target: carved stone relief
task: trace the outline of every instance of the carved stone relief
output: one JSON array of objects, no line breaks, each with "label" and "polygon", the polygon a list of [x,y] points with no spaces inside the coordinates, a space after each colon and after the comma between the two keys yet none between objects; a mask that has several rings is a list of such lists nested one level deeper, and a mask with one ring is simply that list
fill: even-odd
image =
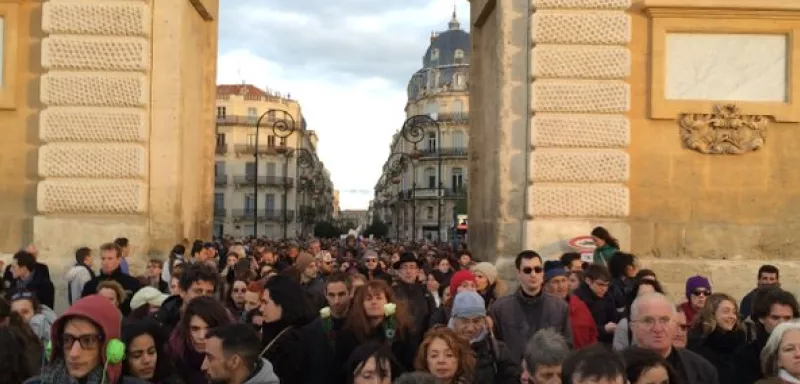
[{"label": "carved stone relief", "polygon": [[715,106],[712,114],[683,114],[679,121],[681,141],[685,147],[706,154],[742,154],[757,150],[765,144],[767,127],[769,120],[766,116],[750,115],[743,115],[739,107],[733,104]]}]

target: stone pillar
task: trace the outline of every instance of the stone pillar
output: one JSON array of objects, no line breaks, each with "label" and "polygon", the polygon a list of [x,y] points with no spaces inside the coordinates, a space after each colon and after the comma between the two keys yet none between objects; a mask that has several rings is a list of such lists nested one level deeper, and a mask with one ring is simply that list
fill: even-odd
[{"label": "stone pillar", "polygon": [[630,241],[630,228],[623,220],[629,213],[629,193],[626,185],[629,175],[629,159],[626,149],[630,141],[630,125],[626,114],[630,108],[630,88],[626,80],[631,70],[631,55],[627,46],[631,38],[631,20],[626,11],[630,6],[630,0],[533,0],[531,31],[532,48],[530,72],[532,82],[530,90],[531,110],[529,170],[524,248],[537,250],[546,257],[556,257],[567,249],[565,240],[589,233],[594,226],[603,225],[619,239],[626,250]]},{"label": "stone pillar", "polygon": [[33,219],[34,242],[40,250],[40,257],[51,266],[58,289],[63,286],[59,281],[64,266],[74,263],[73,252],[80,246],[97,247],[118,237],[128,237],[133,247],[132,271],[140,272],[143,261],[152,256],[164,258],[171,247],[184,238],[207,238],[211,235],[214,117],[215,82],[217,47],[217,0],[50,0],[43,4],[42,29],[48,35],[42,42],[42,65],[46,72],[41,78],[40,96],[39,137],[42,142],[38,155],[37,215]]},{"label": "stone pillar", "polygon": [[42,66],[48,72],[41,77],[40,98],[43,108],[39,117],[39,136],[42,142],[38,156],[39,183],[37,193],[37,207],[39,215],[34,218],[34,241],[49,264],[53,257],[69,259],[75,248],[88,245],[94,247],[120,236],[127,236],[135,245],[148,249],[148,157],[150,84],[148,72],[150,64],[150,9],[147,1],[78,1],[52,0],[43,5],[42,30],[49,35],[42,42]]}]

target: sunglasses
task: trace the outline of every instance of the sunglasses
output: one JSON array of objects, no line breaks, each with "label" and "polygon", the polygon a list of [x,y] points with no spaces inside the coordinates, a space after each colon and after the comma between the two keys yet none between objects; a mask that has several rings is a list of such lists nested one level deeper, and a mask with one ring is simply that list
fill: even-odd
[{"label": "sunglasses", "polygon": [[536,267],[526,267],[522,268],[522,272],[525,274],[530,274],[533,272],[535,272],[537,274],[539,274],[543,272],[543,267],[539,266],[534,266]]},{"label": "sunglasses", "polygon": [[710,294],[710,292],[706,290],[696,290],[692,292],[693,297],[694,296],[703,296],[703,297],[711,295]]}]

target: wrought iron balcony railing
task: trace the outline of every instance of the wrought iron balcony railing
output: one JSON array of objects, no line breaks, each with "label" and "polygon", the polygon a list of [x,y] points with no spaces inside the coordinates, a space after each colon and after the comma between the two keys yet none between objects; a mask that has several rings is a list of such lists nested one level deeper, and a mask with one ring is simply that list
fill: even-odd
[{"label": "wrought iron balcony railing", "polygon": [[[276,176],[258,176],[257,180],[258,186],[274,186],[291,188],[294,184],[294,178],[290,177]],[[234,183],[239,186],[248,185],[252,186],[256,181],[256,177],[252,175],[239,175],[234,177]]]},{"label": "wrought iron balcony railing", "polygon": [[[258,217],[259,221],[283,222],[283,210],[279,209],[258,209]],[[234,219],[242,221],[252,221],[255,216],[255,211],[252,209],[235,209],[232,213]],[[291,222],[294,221],[295,215],[294,210],[287,210],[286,213],[287,221]]]}]

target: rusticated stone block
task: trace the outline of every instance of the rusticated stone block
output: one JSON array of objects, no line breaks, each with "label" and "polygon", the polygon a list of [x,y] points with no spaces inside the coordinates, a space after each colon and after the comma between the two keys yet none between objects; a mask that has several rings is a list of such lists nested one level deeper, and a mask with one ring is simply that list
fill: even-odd
[{"label": "rusticated stone block", "polygon": [[92,178],[112,178],[116,179],[137,178],[145,178],[147,170],[147,152],[145,147],[139,144],[120,144],[100,143],[96,144],[82,143],[51,143],[39,148],[39,176],[44,177]]},{"label": "rusticated stone block", "polygon": [[631,67],[631,54],[627,48],[619,46],[595,46],[581,45],[577,46],[563,45],[538,45],[533,48],[532,63],[532,77],[537,78],[563,78],[586,79],[624,79],[630,75]]},{"label": "rusticated stone block", "polygon": [[557,147],[562,148],[626,148],[630,143],[630,124],[628,118],[622,115],[579,115],[544,113],[536,113],[531,119],[531,144],[533,148]]},{"label": "rusticated stone block", "polygon": [[38,183],[37,200],[38,211],[42,213],[95,214],[138,214],[147,212],[148,200],[148,191],[147,184],[141,181],[132,180],[112,179],[95,180],[89,179],[47,179]]},{"label": "rusticated stone block", "polygon": [[51,72],[41,77],[41,100],[44,104],[52,106],[88,106],[111,107],[139,107],[147,105],[149,92],[146,75],[139,73],[113,73],[91,72]]},{"label": "rusticated stone block", "polygon": [[534,13],[532,19],[532,43],[537,44],[579,44],[602,45],[624,45],[630,42],[631,36],[631,20],[629,15],[622,11],[573,11],[551,10],[541,10]]},{"label": "rusticated stone block", "polygon": [[616,9],[625,10],[631,7],[631,0],[532,0],[532,8],[539,10],[546,9],[580,9],[603,10]]},{"label": "rusticated stone block", "polygon": [[54,35],[42,40],[42,66],[47,69],[88,70],[125,71],[145,71],[150,67],[149,41],[140,37],[106,37],[63,35]]},{"label": "rusticated stone block", "polygon": [[607,150],[603,151],[593,150],[536,150],[531,153],[530,162],[530,172],[529,181],[534,182],[584,182],[619,183],[627,181],[629,174],[629,158],[627,153],[621,150]]},{"label": "rusticated stone block", "polygon": [[624,113],[630,109],[630,85],[623,81],[577,80],[538,80],[532,83],[532,103],[531,107],[534,112],[595,113]]},{"label": "rusticated stone block", "polygon": [[149,132],[149,124],[146,111],[132,108],[51,107],[40,112],[40,124],[39,135],[41,140],[47,142],[73,141],[84,142],[142,142],[147,141]]},{"label": "rusticated stone block", "polygon": [[534,219],[544,217],[586,218],[599,217],[623,217],[629,215],[629,192],[627,187],[620,185],[598,185],[594,184],[574,185],[546,184],[534,184],[529,187],[528,196],[528,216]]},{"label": "rusticated stone block", "polygon": [[45,2],[43,6],[42,23],[42,28],[45,33],[54,34],[97,35],[118,36],[148,36],[150,32],[150,10],[147,3],[139,1],[95,1],[64,0]]}]

